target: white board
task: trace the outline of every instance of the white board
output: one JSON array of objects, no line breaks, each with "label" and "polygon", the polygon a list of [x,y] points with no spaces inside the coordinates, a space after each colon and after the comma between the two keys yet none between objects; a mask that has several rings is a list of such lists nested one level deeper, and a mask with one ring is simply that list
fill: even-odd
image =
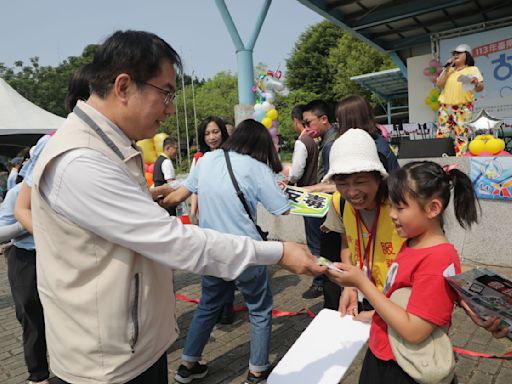
[{"label": "white board", "polygon": [[323,309],[309,325],[274,369],[267,380],[268,384],[316,383],[321,384],[333,384],[338,383],[360,350],[368,339],[370,326],[364,323],[352,320],[350,316],[341,317],[339,312],[327,309]]}]

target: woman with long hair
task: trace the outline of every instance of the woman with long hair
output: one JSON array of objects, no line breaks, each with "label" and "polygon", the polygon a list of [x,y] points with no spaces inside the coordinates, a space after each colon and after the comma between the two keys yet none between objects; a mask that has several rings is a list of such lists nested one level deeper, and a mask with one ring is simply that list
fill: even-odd
[{"label": "woman with long hair", "polygon": [[[240,123],[230,138],[222,145],[221,150],[206,153],[191,173],[183,186],[163,199],[165,204],[176,204],[187,198],[193,193],[197,193],[201,211],[198,226],[236,235],[244,235],[256,240],[262,240],[259,228],[255,225],[256,208],[259,201],[271,213],[275,215],[287,214],[290,208],[288,201],[281,191],[274,178],[273,172],[280,172],[282,167],[271,136],[266,128],[260,122],[250,119]],[[270,371],[269,354],[272,314],[272,298],[266,266],[251,266],[232,282],[210,276],[203,276],[201,282],[201,298],[188,332],[182,357],[182,361],[175,378],[179,383],[188,383],[194,379],[206,376],[207,366],[199,363],[204,348],[224,303],[232,296],[236,286],[243,296],[248,309],[251,326],[251,348],[247,383],[257,383],[265,379]],[[245,207],[238,195],[231,177],[228,162],[229,161],[233,175],[246,202]]]}]

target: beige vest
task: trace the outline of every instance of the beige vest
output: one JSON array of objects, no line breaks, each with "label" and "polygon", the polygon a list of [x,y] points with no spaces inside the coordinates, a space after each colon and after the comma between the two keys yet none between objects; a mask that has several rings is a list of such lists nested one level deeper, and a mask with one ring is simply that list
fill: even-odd
[{"label": "beige vest", "polygon": [[142,156],[124,138],[96,114],[87,112],[120,150],[123,158],[118,157],[93,130],[74,114],[70,114],[64,125],[49,142],[41,155],[34,172],[32,195],[33,225],[37,251],[37,270],[39,295],[44,309],[46,333],[51,369],[59,378],[72,383],[123,383],[141,374],[161,357],[177,337],[173,275],[171,269],[105,239],[74,224],[53,211],[41,196],[39,189],[41,175],[50,161],[69,150],[82,147],[92,148],[101,152],[126,169],[141,188],[141,193],[149,193],[142,171]]}]

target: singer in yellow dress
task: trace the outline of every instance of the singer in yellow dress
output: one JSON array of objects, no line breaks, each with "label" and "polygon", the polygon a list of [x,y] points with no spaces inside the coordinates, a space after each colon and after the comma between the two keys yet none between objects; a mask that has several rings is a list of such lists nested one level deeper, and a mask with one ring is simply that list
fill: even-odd
[{"label": "singer in yellow dress", "polygon": [[[467,149],[468,141],[468,129],[466,124],[471,121],[474,104],[474,91],[481,92],[484,86],[483,82],[483,78],[479,70],[475,65],[474,59],[471,54],[471,48],[466,44],[461,44],[452,51],[452,56],[447,62],[443,70],[437,80],[437,85],[442,91],[439,97],[438,124],[437,137],[450,137],[452,131],[454,136],[454,144],[456,155],[460,156],[464,155]],[[467,84],[467,87],[463,87],[462,74],[469,79],[471,84]]]}]

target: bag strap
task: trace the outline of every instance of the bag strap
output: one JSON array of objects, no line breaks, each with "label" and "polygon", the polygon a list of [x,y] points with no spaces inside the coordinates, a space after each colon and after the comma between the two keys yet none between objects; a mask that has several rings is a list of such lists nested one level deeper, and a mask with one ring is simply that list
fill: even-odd
[{"label": "bag strap", "polygon": [[223,149],[225,158],[226,160],[228,172],[230,176],[233,185],[236,191],[236,193],[242,204],[246,212],[253,223],[255,223],[255,221],[252,216],[249,209],[248,205],[246,201],[243,193],[240,189],[233,172],[229,155],[227,150]]}]

